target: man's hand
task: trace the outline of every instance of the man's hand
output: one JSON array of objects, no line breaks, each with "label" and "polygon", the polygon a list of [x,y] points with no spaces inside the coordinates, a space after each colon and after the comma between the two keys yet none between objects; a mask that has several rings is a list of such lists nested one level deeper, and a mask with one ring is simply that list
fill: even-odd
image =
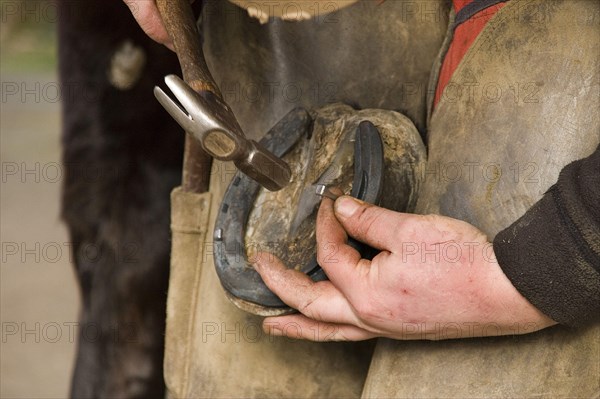
[{"label": "man's hand", "polygon": [[163,44],[173,50],[173,44],[165,28],[159,12],[154,0],[124,0],[124,1],[130,9],[135,19],[147,35],[159,43]]},{"label": "man's hand", "polygon": [[[517,291],[503,273],[495,259],[492,246],[482,232],[468,223],[442,216],[405,214],[390,211],[343,196],[334,201],[324,198],[319,210],[317,225],[317,258],[330,280],[315,283],[303,273],[286,267],[271,254],[259,253],[256,257],[255,267],[271,290],[290,306],[298,310],[300,314],[266,318],[263,327],[268,333],[318,341],[335,340],[362,340],[380,336],[398,339],[440,339],[528,333],[553,325],[554,321],[542,314]],[[382,251],[370,261],[362,258],[359,253],[346,243],[349,235]]]}]

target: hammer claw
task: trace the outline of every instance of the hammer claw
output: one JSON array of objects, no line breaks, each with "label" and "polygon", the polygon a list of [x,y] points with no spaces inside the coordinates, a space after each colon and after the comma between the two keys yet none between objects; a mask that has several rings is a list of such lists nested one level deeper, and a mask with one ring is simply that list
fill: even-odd
[{"label": "hammer claw", "polygon": [[273,191],[283,188],[290,182],[291,172],[287,163],[274,155],[258,143],[245,137],[229,106],[211,92],[197,93],[185,82],[176,75],[169,75],[165,78],[165,82],[173,94],[173,98],[156,86],[154,90],[154,94],[159,102],[183,129],[197,139],[205,151],[213,157],[223,161],[233,161],[240,170],[250,177],[254,179],[266,188]]},{"label": "hammer claw", "polygon": [[176,102],[166,93],[159,87],[154,87],[154,94],[156,98],[163,107],[180,126],[185,130],[189,132],[192,132],[194,128],[193,118],[186,112],[182,109],[180,105]]},{"label": "hammer claw", "polygon": [[183,107],[188,114],[195,120],[199,112],[198,107],[198,100],[199,94],[197,93],[186,83],[182,79],[175,75],[169,75],[165,77],[165,82],[175,97]]}]

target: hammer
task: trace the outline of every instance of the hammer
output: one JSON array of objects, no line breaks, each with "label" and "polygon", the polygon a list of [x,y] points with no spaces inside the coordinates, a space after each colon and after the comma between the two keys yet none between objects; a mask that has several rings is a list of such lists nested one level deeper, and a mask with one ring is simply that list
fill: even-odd
[{"label": "hammer", "polygon": [[[241,171],[269,190],[276,191],[290,183],[291,171],[287,163],[273,154],[257,142],[246,138],[230,107],[226,103],[207,66],[192,8],[188,0],[157,0],[157,5],[166,29],[172,39],[183,72],[184,80],[174,75],[167,76],[165,80],[179,104],[157,86],[154,90],[155,96],[167,111],[189,134],[186,139],[186,150],[184,158],[184,168],[183,187],[196,192],[207,191],[210,172],[210,156],[223,161],[233,161]],[[198,148],[198,143],[203,151]]]}]

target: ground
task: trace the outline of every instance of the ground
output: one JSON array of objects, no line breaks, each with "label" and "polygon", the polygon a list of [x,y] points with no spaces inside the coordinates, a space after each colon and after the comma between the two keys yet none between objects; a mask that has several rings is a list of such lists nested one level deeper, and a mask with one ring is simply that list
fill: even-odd
[{"label": "ground", "polygon": [[[60,189],[62,184],[60,158],[60,94],[55,69],[53,20],[35,21],[36,15],[43,15],[43,8],[38,8],[38,14],[30,14],[26,23],[44,25],[41,30],[30,25],[25,28],[8,29],[3,15],[0,67],[1,90],[0,115],[0,162],[1,166],[0,189],[0,317],[2,329],[0,344],[0,398],[67,398],[75,350],[79,295],[70,259],[69,244],[66,229],[59,217]],[[23,21],[18,15],[16,25]]]}]

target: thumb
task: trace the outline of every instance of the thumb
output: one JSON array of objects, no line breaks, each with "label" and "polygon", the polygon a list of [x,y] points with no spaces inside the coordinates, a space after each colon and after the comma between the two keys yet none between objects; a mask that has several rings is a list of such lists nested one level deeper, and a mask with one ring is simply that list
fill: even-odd
[{"label": "thumb", "polygon": [[337,199],[334,205],[334,209],[336,217],[350,236],[377,249],[395,252],[393,249],[398,243],[398,233],[404,223],[411,215],[404,214],[396,212],[370,204],[364,202],[348,196],[342,196]]}]

